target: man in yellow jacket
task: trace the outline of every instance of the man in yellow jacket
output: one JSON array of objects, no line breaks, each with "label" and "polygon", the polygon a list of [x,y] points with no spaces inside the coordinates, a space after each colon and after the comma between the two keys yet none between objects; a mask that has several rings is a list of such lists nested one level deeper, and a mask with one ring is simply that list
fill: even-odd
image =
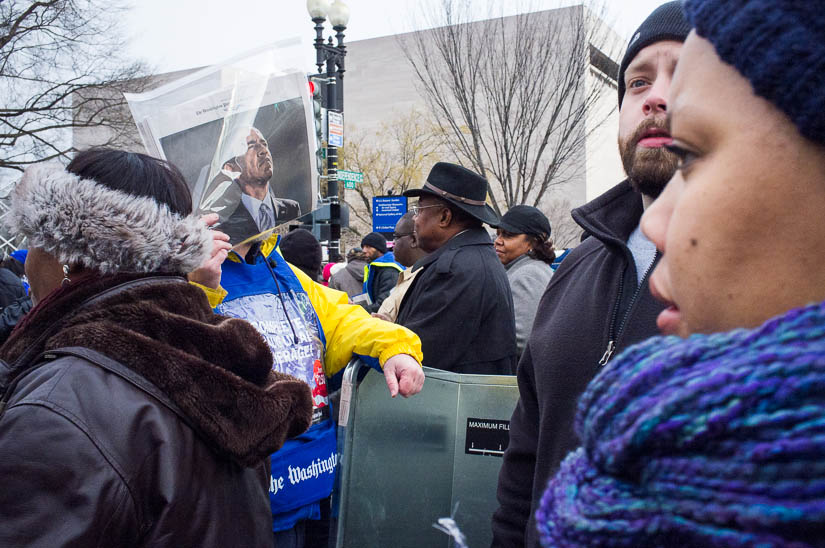
[{"label": "man in yellow jacket", "polygon": [[[305,381],[310,387],[314,402],[312,426],[302,435],[286,442],[282,449],[272,455],[270,497],[276,546],[301,546],[307,535],[323,536],[325,524],[320,519],[325,514],[337,464],[334,421],[331,416],[328,385],[339,384],[345,366],[355,354],[384,374],[391,395],[411,396],[421,390],[424,378],[420,363],[423,358],[419,337],[406,328],[373,318],[362,307],[348,304],[347,295],[315,283],[300,270],[286,263],[277,250],[278,236],[273,235],[264,241],[238,246],[232,251],[225,235],[215,231],[215,244],[212,257],[204,267],[190,275],[190,280],[203,288],[216,312],[246,320],[254,325],[272,350],[275,370],[292,375]],[[208,215],[207,223],[218,220]]]}]

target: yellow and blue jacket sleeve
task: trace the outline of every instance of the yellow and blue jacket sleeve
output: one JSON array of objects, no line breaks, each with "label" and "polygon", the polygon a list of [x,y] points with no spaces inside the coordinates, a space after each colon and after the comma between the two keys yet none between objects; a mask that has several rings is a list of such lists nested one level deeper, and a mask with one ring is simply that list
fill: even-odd
[{"label": "yellow and blue jacket sleeve", "polygon": [[296,267],[290,265],[310,299],[321,324],[326,340],[326,349],[325,364],[328,376],[333,376],[345,367],[354,354],[376,358],[381,366],[391,357],[398,354],[409,354],[421,363],[423,359],[420,338],[407,328],[374,318],[360,306],[349,304],[347,294],[324,286],[314,282]]}]

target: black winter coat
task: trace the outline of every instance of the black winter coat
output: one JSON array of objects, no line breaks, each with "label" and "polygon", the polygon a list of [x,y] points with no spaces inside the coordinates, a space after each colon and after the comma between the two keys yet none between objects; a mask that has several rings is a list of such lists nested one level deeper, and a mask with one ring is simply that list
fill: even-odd
[{"label": "black winter coat", "polygon": [[437,250],[421,259],[413,266],[413,270],[424,269],[416,277],[403,299],[396,322],[414,331],[421,339],[426,366],[461,373],[488,374],[513,374],[517,357],[513,305],[510,287],[505,270],[496,256],[489,235],[480,227],[458,234]]},{"label": "black winter coat", "polygon": [[0,352],[11,365],[0,368],[0,384],[4,391],[0,430],[0,546],[167,547],[273,546],[272,527],[265,460],[288,436],[297,435],[309,425],[311,409],[309,389],[303,382],[271,371],[271,353],[254,328],[245,322],[213,314],[202,291],[179,279],[148,279],[78,311],[43,342],[37,338],[86,299],[115,284],[116,277],[63,287],[33,309]]},{"label": "black winter coat", "polygon": [[635,343],[657,334],[656,319],[663,306],[650,295],[647,274],[638,287],[634,260],[625,242],[637,226],[643,211],[641,196],[625,181],[589,203],[573,211],[573,217],[591,236],[569,254],[556,271],[541,300],[531,335],[518,367],[519,401],[510,423],[510,439],[499,478],[498,491],[499,508],[493,518],[494,547],[537,547],[539,543],[535,522],[535,512],[548,482],[566,455],[580,445],[573,426],[578,399],[601,368],[600,361],[605,355],[610,341],[614,341],[615,349],[612,355]]},{"label": "black winter coat", "polygon": [[6,268],[0,268],[0,309],[10,305],[22,297],[26,296],[26,291],[20,278],[10,270]]},{"label": "black winter coat", "polygon": [[375,279],[371,283],[373,292],[375,297],[372,304],[364,306],[367,311],[371,313],[377,312],[383,302],[397,283],[400,272],[396,269],[391,267],[378,266],[374,264],[370,266],[371,270],[371,274]]},{"label": "black winter coat", "polygon": [[32,308],[32,302],[28,294],[20,297],[15,301],[6,306],[0,313],[0,346],[6,341],[14,328]]}]

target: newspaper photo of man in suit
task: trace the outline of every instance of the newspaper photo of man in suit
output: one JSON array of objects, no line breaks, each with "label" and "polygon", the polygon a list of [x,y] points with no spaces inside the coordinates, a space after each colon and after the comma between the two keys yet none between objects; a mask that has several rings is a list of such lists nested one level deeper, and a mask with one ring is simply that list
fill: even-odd
[{"label": "newspaper photo of man in suit", "polygon": [[240,188],[240,198],[234,211],[221,225],[220,229],[230,235],[231,241],[236,242],[274,227],[281,223],[297,218],[301,215],[300,204],[294,200],[275,197],[270,190],[270,182],[274,171],[273,158],[267,142],[260,130],[252,126],[246,134],[244,143],[233,150],[244,153],[231,156],[225,161],[220,172],[211,186],[215,188],[218,179],[231,180]]}]

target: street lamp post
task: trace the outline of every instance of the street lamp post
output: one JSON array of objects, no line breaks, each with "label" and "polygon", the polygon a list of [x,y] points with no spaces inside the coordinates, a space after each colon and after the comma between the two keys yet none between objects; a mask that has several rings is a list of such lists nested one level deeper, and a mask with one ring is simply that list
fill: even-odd
[{"label": "street lamp post", "polygon": [[[318,74],[324,76],[327,91],[324,95],[324,106],[328,112],[336,112],[343,113],[343,80],[345,69],[346,48],[344,44],[344,33],[349,17],[349,8],[340,0],[336,0],[330,4],[329,0],[307,0],[307,9],[312,20],[315,24],[316,35],[314,45],[316,52],[316,64],[318,68]],[[331,232],[328,247],[330,260],[336,260],[340,254],[340,211],[338,181],[337,147],[329,143],[328,135],[327,156],[327,199],[330,206],[331,220]],[[323,34],[325,21],[328,16],[336,34],[337,44],[333,44],[332,36],[325,42]],[[325,63],[327,72],[323,72]]]}]

